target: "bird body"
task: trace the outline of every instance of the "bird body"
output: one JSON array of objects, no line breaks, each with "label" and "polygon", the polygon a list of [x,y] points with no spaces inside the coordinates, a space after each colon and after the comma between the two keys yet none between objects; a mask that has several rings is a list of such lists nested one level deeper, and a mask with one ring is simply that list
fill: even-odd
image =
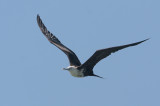
[{"label": "bird body", "polygon": [[79,70],[78,71],[77,67],[73,66],[70,66],[66,68],[62,68],[65,70],[68,70],[72,76],[77,77],[84,77],[84,73],[83,69]]},{"label": "bird body", "polygon": [[66,68],[64,68],[64,70],[68,70],[71,74],[71,75],[75,77],[79,77],[80,79],[80,77],[93,76],[101,78],[103,78],[99,76],[94,74],[93,71],[94,66],[101,60],[107,57],[113,53],[117,52],[117,51],[128,47],[135,46],[139,44],[148,40],[148,39],[143,40],[138,42],[125,45],[113,47],[97,50],[87,61],[82,64],[80,62],[78,58],[75,53],[60,42],[56,36],[49,32],[43,23],[39,15],[37,15],[37,22],[40,28],[40,29],[45,36],[49,41],[52,45],[53,44],[66,54],[69,60],[70,64],[70,66]]}]

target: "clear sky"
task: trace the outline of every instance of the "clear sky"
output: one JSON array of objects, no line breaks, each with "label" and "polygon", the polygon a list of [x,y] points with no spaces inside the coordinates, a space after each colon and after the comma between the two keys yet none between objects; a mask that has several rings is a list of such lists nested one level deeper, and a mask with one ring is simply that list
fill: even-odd
[{"label": "clear sky", "polygon": [[[0,106],[160,106],[160,57],[160,0],[40,0],[0,0]],[[41,32],[37,24],[36,19],[37,14],[39,14],[48,29],[59,38],[59,40],[76,53],[83,64],[96,50],[109,47],[132,43],[143,40],[147,38],[151,38],[150,40],[137,46],[128,48],[117,52],[106,58],[97,64],[94,69],[95,74],[102,76],[104,79],[94,77],[78,78],[72,77],[67,71],[63,71],[62,68],[69,66],[68,60],[65,54],[48,42]]]}]

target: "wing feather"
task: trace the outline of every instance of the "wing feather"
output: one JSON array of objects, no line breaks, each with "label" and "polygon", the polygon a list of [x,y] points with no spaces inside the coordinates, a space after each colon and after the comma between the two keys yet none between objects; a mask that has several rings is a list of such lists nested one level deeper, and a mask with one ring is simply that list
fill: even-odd
[{"label": "wing feather", "polygon": [[137,45],[147,40],[149,39],[144,40],[139,42],[138,42],[130,44],[120,46],[114,47],[103,49],[97,50],[86,62],[79,67],[80,68],[84,67],[83,68],[85,67],[87,70],[92,70],[97,63],[101,60],[105,58],[110,55],[111,55],[111,53],[117,52],[117,51],[128,47]]},{"label": "wing feather", "polygon": [[48,40],[49,42],[53,44],[61,50],[66,54],[69,60],[71,66],[80,66],[81,64],[78,58],[74,52],[62,44],[55,35],[54,35],[49,31],[47,29],[43,23],[39,15],[37,15],[37,22],[39,26],[40,29],[45,36]]}]

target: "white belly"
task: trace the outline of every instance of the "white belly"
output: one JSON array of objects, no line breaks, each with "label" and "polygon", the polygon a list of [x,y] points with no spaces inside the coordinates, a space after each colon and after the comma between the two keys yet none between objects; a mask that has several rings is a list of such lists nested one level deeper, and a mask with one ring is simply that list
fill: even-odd
[{"label": "white belly", "polygon": [[83,75],[82,71],[80,71],[75,68],[74,68],[70,70],[69,69],[70,74],[75,77],[84,77],[84,73]]}]

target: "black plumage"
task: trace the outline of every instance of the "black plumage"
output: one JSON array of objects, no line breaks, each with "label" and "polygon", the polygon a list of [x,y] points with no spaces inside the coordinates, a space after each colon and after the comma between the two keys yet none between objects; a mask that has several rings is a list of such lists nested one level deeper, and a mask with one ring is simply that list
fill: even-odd
[{"label": "black plumage", "polygon": [[65,46],[60,42],[56,36],[49,32],[43,23],[39,15],[37,15],[37,22],[42,32],[46,37],[49,41],[49,42],[53,44],[61,50],[66,54],[69,60],[70,64],[70,66],[75,66],[77,70],[82,71],[83,75],[83,77],[88,76],[94,76],[102,78],[102,77],[99,76],[94,74],[93,71],[94,66],[101,60],[105,58],[111,54],[112,53],[117,52],[117,51],[131,46],[135,46],[143,42],[148,40],[149,39],[145,39],[145,40],[134,43],[129,44],[120,46],[112,47],[104,49],[97,50],[85,63],[81,64],[78,58],[74,52]]}]

